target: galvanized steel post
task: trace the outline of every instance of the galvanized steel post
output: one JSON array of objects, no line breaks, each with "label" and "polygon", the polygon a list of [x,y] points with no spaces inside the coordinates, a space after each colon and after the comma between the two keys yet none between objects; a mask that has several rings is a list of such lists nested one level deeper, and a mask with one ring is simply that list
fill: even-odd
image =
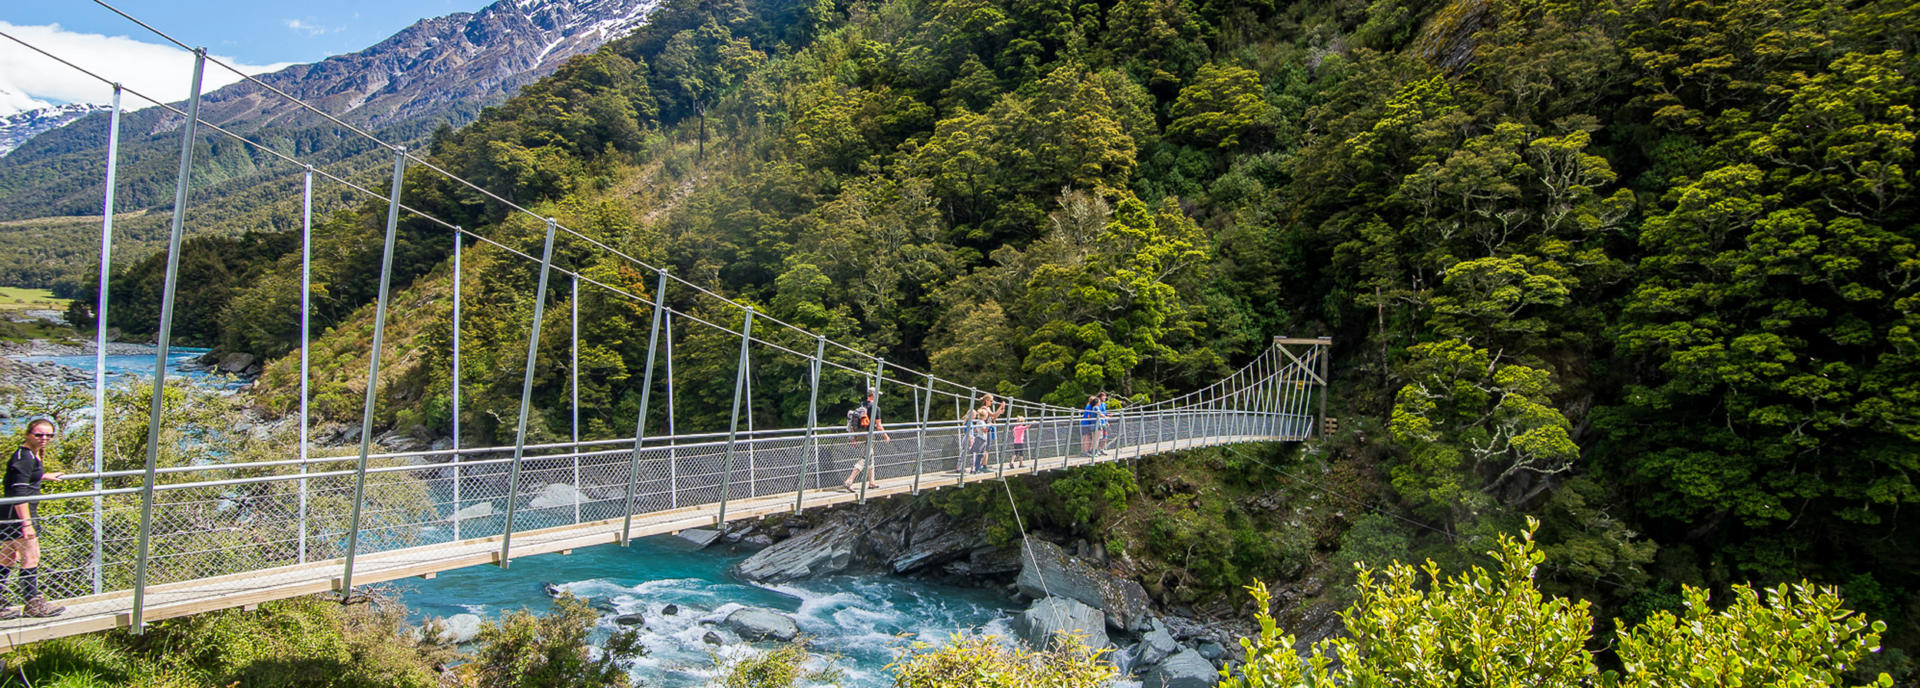
[{"label": "galvanized steel post", "polygon": [[667,284],[667,273],[661,269],[658,274],[653,313],[651,318],[647,358],[631,459],[623,509],[623,522],[619,541],[622,546],[627,546],[631,538],[631,526],[635,493],[637,488],[637,476],[645,434],[646,418],[649,408],[656,350],[663,319],[665,291]]},{"label": "galvanized steel post", "polygon": [[[924,444],[926,427],[929,419],[932,396],[933,376],[926,373],[927,382],[923,399],[916,399],[915,407],[916,415],[915,464],[915,471],[911,494],[918,495],[920,491],[920,483],[923,472]],[[916,397],[921,397],[921,390],[916,387],[915,392]]]},{"label": "galvanized steel post", "polygon": [[108,412],[106,405],[106,355],[113,218],[121,108],[122,88],[117,82],[113,88],[103,200],[100,264],[98,274],[98,290],[95,315],[96,341],[92,471],[96,474],[91,484],[95,494],[92,498],[92,592],[97,595],[102,591],[104,559],[103,550],[103,499],[98,493],[103,489],[103,480],[97,475],[104,470],[104,438]]},{"label": "galvanized steel post", "polygon": [[182,127],[181,151],[169,241],[167,264],[163,285],[162,309],[157,344],[142,492],[142,509],[139,527],[133,600],[130,622],[131,630],[137,634],[144,628],[144,607],[156,467],[164,394],[166,360],[170,349],[173,307],[177,284],[178,263],[182,239],[184,214],[187,201],[193,141],[197,127],[201,88],[207,52],[201,48],[195,50],[195,63],[186,122]]},{"label": "galvanized steel post", "polygon": [[461,366],[462,310],[462,269],[463,231],[456,225],[454,232],[452,315],[451,347],[452,353],[450,386],[451,390],[451,439],[453,472],[452,503],[453,540],[461,540],[461,521],[460,514],[462,497],[461,444]]},{"label": "galvanized steel post", "polygon": [[570,429],[574,495],[574,507],[573,522],[578,525],[581,521],[581,500],[584,489],[581,479],[580,464],[579,395],[579,275],[576,271],[571,278],[570,311],[570,364],[569,369],[571,401],[570,410]]},{"label": "galvanized steel post", "polygon": [[668,435],[669,507],[678,508],[677,441],[676,415],[673,356],[672,310],[664,311],[664,318],[666,367],[667,425]]},{"label": "galvanized steel post", "polygon": [[1325,344],[1316,348],[1320,356],[1321,387],[1319,397],[1319,406],[1318,421],[1313,429],[1313,438],[1324,438],[1327,400],[1330,395],[1330,379],[1331,337],[1319,337]]},{"label": "galvanized steel post", "polygon": [[373,416],[377,400],[377,382],[383,344],[385,317],[388,303],[395,241],[406,157],[404,149],[396,145],[394,166],[376,307],[376,314],[364,401],[359,453],[356,467],[351,519],[340,591],[343,597],[350,596],[365,494],[366,472],[371,444]]},{"label": "galvanized steel post", "polygon": [[[297,455],[300,463],[299,472],[304,476],[309,470],[308,461],[310,453],[309,439],[311,269],[311,200],[313,167],[309,165],[304,172],[303,181],[301,244],[300,346],[299,427],[297,438],[299,445]],[[298,530],[297,559],[301,564],[307,561],[307,546],[309,511],[308,479],[302,477],[298,484]]]},{"label": "galvanized steel post", "polygon": [[549,217],[546,222],[546,231],[536,291],[525,365],[514,452],[511,462],[509,488],[506,494],[507,506],[498,564],[500,568],[508,568],[510,561],[510,548],[520,475],[524,457],[532,388],[550,272],[557,221]]},{"label": "galvanized steel post", "polygon": [[743,325],[728,437],[723,460],[719,507],[715,525],[724,525],[730,490],[732,461],[735,451],[741,404],[748,372],[748,355],[754,311],[751,306],[746,306],[743,318]]},{"label": "galvanized steel post", "polygon": [[799,514],[802,508],[808,475],[807,466],[810,458],[817,464],[818,441],[817,437],[818,417],[817,409],[822,360],[824,355],[825,337],[821,335],[816,335],[816,352],[809,361],[810,373],[810,391],[806,431],[802,453],[799,462],[794,513]]}]

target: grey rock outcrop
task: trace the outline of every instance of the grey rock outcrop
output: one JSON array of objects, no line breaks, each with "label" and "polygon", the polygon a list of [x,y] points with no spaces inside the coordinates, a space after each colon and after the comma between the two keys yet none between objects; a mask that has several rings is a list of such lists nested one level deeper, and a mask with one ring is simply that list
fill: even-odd
[{"label": "grey rock outcrop", "polygon": [[1196,651],[1191,649],[1183,649],[1156,666],[1142,677],[1142,688],[1211,688],[1219,683],[1220,677],[1217,669]]},{"label": "grey rock outcrop", "polygon": [[644,625],[645,621],[644,615],[639,612],[631,612],[633,613],[620,614],[614,618],[614,623],[621,626],[631,626]]},{"label": "grey rock outcrop", "polygon": [[1138,667],[1148,667],[1160,664],[1179,651],[1180,646],[1163,624],[1157,619],[1150,622],[1150,630],[1143,634],[1133,649],[1134,665]]},{"label": "grey rock outcrop", "polygon": [[1211,662],[1222,660],[1226,655],[1226,648],[1220,643],[1209,640],[1198,644],[1195,648],[1200,655]]},{"label": "grey rock outcrop", "polygon": [[698,548],[704,548],[710,545],[720,537],[720,532],[712,529],[698,528],[692,528],[677,532],[674,536]]},{"label": "grey rock outcrop", "polygon": [[895,574],[904,574],[931,567],[965,557],[984,543],[984,533],[978,528],[958,528],[950,517],[938,513],[914,521],[909,529],[906,544],[886,562],[888,566]]},{"label": "grey rock outcrop", "polygon": [[232,352],[221,357],[218,368],[221,372],[233,374],[242,374],[255,362],[255,356],[249,353],[241,352]]},{"label": "grey rock outcrop", "polygon": [[888,500],[863,507],[838,509],[814,516],[813,526],[799,530],[790,537],[761,550],[733,567],[732,572],[739,577],[756,582],[780,582],[844,572],[851,569],[878,570],[888,561],[904,552],[911,539],[909,520],[913,505],[907,500]]},{"label": "grey rock outcrop", "polygon": [[1034,648],[1049,648],[1059,633],[1079,633],[1089,648],[1102,648],[1110,644],[1106,631],[1106,619],[1101,611],[1076,600],[1060,597],[1048,597],[1036,601],[1026,610],[1013,619],[1014,632]]},{"label": "grey rock outcrop", "polygon": [[791,618],[770,610],[750,607],[746,607],[734,611],[725,618],[723,625],[733,631],[743,639],[749,641],[774,640],[785,642],[793,640],[799,633],[798,627]]},{"label": "grey rock outcrop", "polygon": [[1148,629],[1149,597],[1137,581],[1113,576],[1067,554],[1058,546],[1042,540],[1030,539],[1032,559],[1022,558],[1023,564],[1015,583],[1020,593],[1036,600],[1051,595],[1073,599],[1104,611],[1108,625],[1119,631],[1138,633]]},{"label": "grey rock outcrop", "polygon": [[767,547],[735,565],[732,572],[749,581],[773,583],[789,581],[845,571],[852,562],[856,543],[853,532],[843,523],[807,532]]}]

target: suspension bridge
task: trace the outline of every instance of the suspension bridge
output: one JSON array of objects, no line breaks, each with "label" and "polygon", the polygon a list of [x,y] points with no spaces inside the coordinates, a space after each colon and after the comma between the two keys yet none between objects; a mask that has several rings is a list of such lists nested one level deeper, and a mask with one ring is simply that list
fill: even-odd
[{"label": "suspension bridge", "polygon": [[[242,73],[253,84],[394,152],[391,189],[384,195],[198,118],[201,83],[208,64],[240,72],[102,2],[108,9],[194,54],[193,88],[184,108],[148,97],[8,33],[2,36],[113,88],[102,212],[98,321],[107,321],[121,96],[134,95],[184,118],[142,470],[106,470],[105,432],[92,432],[91,469],[66,475],[70,492],[0,500],[0,508],[34,502],[41,545],[40,581],[46,596],[68,607],[61,617],[0,620],[0,647],[114,628],[140,629],[157,620],[329,591],[351,596],[357,586],[482,564],[509,566],[513,559],[839,504],[1213,446],[1315,438],[1324,422],[1331,340],[1279,337],[1228,377],[1178,397],[1114,409],[1102,426],[1085,418],[1079,408],[1016,399],[991,421],[990,472],[969,471],[968,421],[981,390],[895,364],[767,315],[546,218],[541,248],[527,251],[405,205],[404,170],[423,166],[529,217],[532,212]],[[283,460],[160,466],[164,395],[177,276],[195,137],[206,132],[231,138],[302,173],[302,276],[298,319],[301,324],[299,438]],[[387,206],[383,254],[357,452],[317,451],[309,435],[312,200],[315,181],[338,184]],[[397,223],[404,212],[443,226],[452,247],[451,449],[375,453],[374,433]],[[489,249],[539,266],[513,444],[462,447],[462,280],[462,254]],[[651,310],[638,414],[625,437],[581,438],[579,415],[579,301],[583,289],[596,289]],[[688,428],[677,418],[673,347],[692,327],[738,339],[727,426]],[[545,313],[556,275],[569,284],[569,360],[545,362],[568,369],[573,425],[565,442],[530,443],[527,432]],[[793,427],[754,427],[755,369],[805,370],[806,423]],[[616,256],[655,281],[650,293],[634,293],[554,262],[557,240]],[[850,429],[821,398],[821,389],[873,389],[880,422]],[[98,328],[94,409],[106,406],[105,328]],[[1012,441],[1018,423],[1026,441],[1016,464]],[[1088,434],[1104,435],[1102,452],[1086,452]],[[675,308],[690,299],[720,308]],[[861,471],[852,491],[841,486]]]}]

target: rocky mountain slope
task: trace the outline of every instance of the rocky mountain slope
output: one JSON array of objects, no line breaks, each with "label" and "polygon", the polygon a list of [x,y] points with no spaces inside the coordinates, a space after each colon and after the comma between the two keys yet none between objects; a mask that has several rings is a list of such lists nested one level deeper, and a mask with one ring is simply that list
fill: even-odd
[{"label": "rocky mountain slope", "polygon": [[0,158],[5,156],[28,140],[42,133],[56,129],[106,107],[82,103],[74,103],[25,111],[0,117]]},{"label": "rocky mountain slope", "polygon": [[[501,0],[478,12],[424,19],[364,51],[288,68],[259,78],[261,82],[392,141],[418,143],[444,122],[456,126],[553,70],[569,58],[594,49],[644,23],[660,0]],[[98,213],[106,134],[104,113],[26,140],[0,163],[0,220]],[[246,81],[204,95],[201,116],[229,130],[251,134],[322,165],[343,164],[368,151],[368,146],[323,118]],[[169,204],[180,117],[151,107],[123,119],[120,204],[124,210]],[[292,172],[229,141],[210,137],[196,168],[195,187],[225,195]],[[364,160],[345,167],[365,167]]]},{"label": "rocky mountain slope", "polygon": [[[378,127],[414,118],[431,117],[463,104],[495,102],[553,71],[561,62],[624,35],[643,22],[660,0],[502,0],[475,13],[458,13],[422,20],[367,50],[288,68],[261,78],[262,82],[358,125]],[[239,83],[208,95],[202,104],[210,121],[252,129],[296,123],[306,125],[317,117],[252,83]]]}]

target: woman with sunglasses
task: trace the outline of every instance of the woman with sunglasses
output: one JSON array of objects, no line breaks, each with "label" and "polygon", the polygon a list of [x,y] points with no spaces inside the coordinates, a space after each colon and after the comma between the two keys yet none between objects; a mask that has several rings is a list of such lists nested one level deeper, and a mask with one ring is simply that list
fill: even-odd
[{"label": "woman with sunglasses", "polygon": [[[14,618],[24,614],[31,617],[53,617],[65,612],[65,608],[51,603],[40,593],[38,586],[38,568],[40,556],[40,546],[33,520],[33,503],[24,502],[0,506],[0,567],[0,588],[4,588],[5,578],[16,568],[20,571],[19,590],[24,603],[23,608],[17,610],[0,601],[0,619]],[[63,473],[45,473],[42,453],[57,435],[57,428],[51,419],[38,418],[29,422],[26,440],[11,458],[6,467],[4,496],[9,498],[39,495],[42,480],[60,481],[65,477]]]}]

